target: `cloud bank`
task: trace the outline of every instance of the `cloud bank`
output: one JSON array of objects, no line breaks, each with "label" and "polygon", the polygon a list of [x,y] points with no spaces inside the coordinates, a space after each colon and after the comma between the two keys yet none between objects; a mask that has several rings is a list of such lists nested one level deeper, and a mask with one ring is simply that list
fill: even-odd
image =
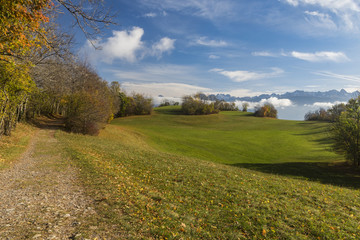
[{"label": "cloud bank", "polygon": [[122,89],[128,92],[137,92],[156,97],[160,95],[167,97],[180,98],[185,95],[193,94],[199,92],[207,92],[213,90],[208,88],[192,85],[179,83],[141,83],[137,84],[129,82],[125,82],[121,84]]},{"label": "cloud bank", "polygon": [[249,104],[249,108],[250,110],[254,110],[257,106],[261,106],[265,104],[265,103],[269,103],[273,105],[274,105],[275,108],[279,108],[282,109],[286,107],[290,107],[294,106],[294,105],[291,100],[287,99],[279,99],[275,97],[273,97],[266,99],[262,99],[261,101],[257,102],[240,101],[236,101],[236,105],[240,108],[238,109],[242,109],[242,105],[243,103],[247,103]]},{"label": "cloud bank", "polygon": [[343,103],[346,104],[346,102],[334,101],[336,102],[316,102],[312,104],[306,104],[303,106],[308,107],[319,109],[317,108],[323,108],[327,109],[330,108],[335,105]]}]

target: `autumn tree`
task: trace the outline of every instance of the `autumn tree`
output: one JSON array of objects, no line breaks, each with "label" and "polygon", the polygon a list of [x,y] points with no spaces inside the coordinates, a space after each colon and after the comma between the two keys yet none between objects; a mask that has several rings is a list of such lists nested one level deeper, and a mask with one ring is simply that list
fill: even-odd
[{"label": "autumn tree", "polygon": [[43,24],[49,22],[49,18],[46,16],[46,12],[51,8],[52,4],[51,0],[39,0],[35,1],[23,0],[0,0],[0,32],[2,33],[0,39],[0,59],[6,62],[13,61],[13,59],[9,57],[21,58],[31,47],[36,46],[40,47],[42,45],[46,43],[42,37],[44,30]]},{"label": "autumn tree", "polygon": [[246,103],[242,103],[242,110],[243,112],[247,112],[248,111],[249,103],[245,102]]},{"label": "autumn tree", "polygon": [[39,0],[35,1],[23,0],[0,0],[0,32],[2,33],[0,37],[0,134],[10,135],[12,130],[15,126],[19,117],[23,112],[25,102],[26,104],[27,95],[33,88],[34,86],[29,74],[31,62],[27,60],[25,56],[29,53],[32,48],[36,48],[40,46],[46,46],[46,43],[42,37],[44,33],[43,25],[49,21],[46,13],[51,7],[52,3],[48,0]]},{"label": "autumn tree", "polygon": [[270,103],[265,103],[263,106],[259,106],[255,108],[255,113],[253,114],[257,117],[262,117],[277,118],[277,111],[275,107],[271,104]]},{"label": "autumn tree", "polygon": [[350,99],[345,106],[345,111],[342,111],[340,115],[332,125],[330,132],[335,142],[334,145],[334,149],[338,152],[344,154],[347,159],[353,162],[353,165],[359,167],[360,165],[360,97],[354,99]]},{"label": "autumn tree", "polygon": [[205,100],[204,95],[200,93],[199,95],[199,93],[192,96],[184,96],[182,99],[182,103],[181,108],[183,113],[189,115],[204,115],[208,114],[217,113],[220,111],[214,107],[214,103],[209,103]]}]

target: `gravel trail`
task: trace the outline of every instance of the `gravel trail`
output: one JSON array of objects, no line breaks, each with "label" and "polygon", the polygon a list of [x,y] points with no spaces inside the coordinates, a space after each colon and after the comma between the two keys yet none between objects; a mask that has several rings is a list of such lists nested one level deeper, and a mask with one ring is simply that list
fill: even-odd
[{"label": "gravel trail", "polygon": [[[0,239],[84,239],[88,238],[93,239],[97,237],[96,230],[97,229],[96,222],[97,216],[93,206],[93,200],[86,196],[82,187],[78,182],[77,171],[71,165],[67,157],[63,155],[60,145],[54,136],[56,130],[51,127],[46,129],[39,129],[31,141],[27,150],[17,162],[10,168],[0,171]],[[92,222],[96,224],[91,225]]]}]

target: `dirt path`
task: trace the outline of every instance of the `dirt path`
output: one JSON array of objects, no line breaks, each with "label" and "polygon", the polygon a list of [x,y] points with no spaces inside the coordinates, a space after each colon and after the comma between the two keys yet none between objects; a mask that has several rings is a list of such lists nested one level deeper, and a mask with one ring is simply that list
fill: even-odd
[{"label": "dirt path", "polygon": [[[68,159],[63,155],[60,145],[54,136],[56,127],[52,126],[47,128],[39,129],[33,138],[28,149],[17,163],[9,169],[0,171],[0,239],[80,239],[89,238],[93,239],[97,237],[96,230],[97,227],[89,225],[97,217],[93,207],[93,202],[90,198],[86,196],[82,188],[78,183],[77,172],[69,163]],[[83,229],[85,225],[87,229]]]}]

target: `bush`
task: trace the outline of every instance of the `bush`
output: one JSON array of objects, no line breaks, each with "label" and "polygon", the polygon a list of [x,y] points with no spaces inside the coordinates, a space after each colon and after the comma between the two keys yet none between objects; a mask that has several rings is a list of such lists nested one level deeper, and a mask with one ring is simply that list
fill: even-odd
[{"label": "bush", "polygon": [[243,107],[242,111],[244,112],[247,112],[248,111],[249,103],[245,102],[246,103],[242,103],[242,109]]},{"label": "bush", "polygon": [[322,108],[313,112],[309,111],[304,117],[305,121],[326,121],[333,122],[338,120],[342,112],[344,112],[346,108],[346,105],[342,103],[340,104],[334,105],[333,107],[327,110],[326,110]]},{"label": "bush", "polygon": [[94,135],[98,134],[99,130],[105,125],[111,115],[110,103],[103,100],[107,100],[101,96],[94,93],[90,93],[85,91],[80,91],[73,94],[69,95],[67,99],[68,105],[65,121],[65,128],[69,131],[77,133],[87,134]]},{"label": "bush", "polygon": [[265,103],[262,107],[257,107],[256,106],[254,115],[257,117],[262,117],[277,118],[277,111],[273,105],[269,103]]},{"label": "bush", "polygon": [[313,112],[309,111],[310,112],[306,113],[305,118],[304,116],[305,121],[330,121],[331,119],[331,117],[329,113],[325,109],[321,108],[320,109]]},{"label": "bush", "polygon": [[151,114],[153,107],[153,100],[150,98],[148,98],[141,94],[134,94],[131,96],[126,96],[126,94],[122,92],[119,95],[120,108],[119,112],[115,115],[118,117],[122,117],[134,115],[147,115]]},{"label": "bush", "polygon": [[171,106],[178,106],[179,104],[179,102],[170,101],[166,99],[165,100],[164,99],[158,107]]},{"label": "bush", "polygon": [[227,102],[223,101],[225,100],[216,100],[214,104],[214,108],[220,111],[238,111],[238,107],[236,106],[234,102],[231,103]]},{"label": "bush", "polygon": [[205,115],[210,114],[217,113],[220,111],[214,107],[214,103],[207,103],[206,100],[201,100],[200,98],[189,96],[185,96],[184,98],[183,96],[182,107],[182,111],[184,114],[191,115]]}]

